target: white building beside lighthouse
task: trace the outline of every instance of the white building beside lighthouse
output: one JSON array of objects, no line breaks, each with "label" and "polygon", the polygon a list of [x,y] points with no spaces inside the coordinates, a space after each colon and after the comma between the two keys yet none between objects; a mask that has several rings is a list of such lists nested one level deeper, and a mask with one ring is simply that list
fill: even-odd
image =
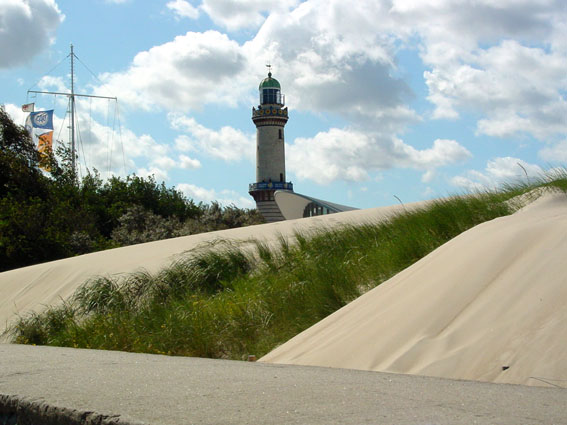
[{"label": "white building beside lighthouse", "polygon": [[272,222],[352,210],[353,208],[327,202],[294,193],[292,183],[286,180],[285,157],[285,135],[284,128],[288,120],[288,109],[285,105],[285,98],[281,91],[280,83],[268,71],[268,77],[261,81],[259,88],[259,94],[260,102],[257,108],[252,107],[252,120],[257,128],[256,139],[256,182],[249,185],[249,192],[256,202],[257,207],[267,222]]}]

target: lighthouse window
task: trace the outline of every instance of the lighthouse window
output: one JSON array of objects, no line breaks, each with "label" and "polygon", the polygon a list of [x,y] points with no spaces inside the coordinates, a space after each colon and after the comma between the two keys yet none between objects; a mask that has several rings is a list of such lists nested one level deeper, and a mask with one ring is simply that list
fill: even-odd
[{"label": "lighthouse window", "polygon": [[281,95],[278,89],[264,89],[262,90],[261,103],[264,104],[280,104]]},{"label": "lighthouse window", "polygon": [[283,130],[281,129],[279,129],[279,139],[283,139]]}]

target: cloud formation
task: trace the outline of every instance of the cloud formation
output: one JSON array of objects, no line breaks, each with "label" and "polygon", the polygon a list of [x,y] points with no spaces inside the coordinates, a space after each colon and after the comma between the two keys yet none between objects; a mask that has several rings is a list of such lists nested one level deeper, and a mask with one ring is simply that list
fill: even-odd
[{"label": "cloud formation", "polygon": [[113,93],[124,102],[132,106],[149,110],[157,106],[169,110],[186,110],[199,108],[206,104],[215,103],[235,106],[242,88],[234,78],[246,68],[246,61],[237,42],[229,39],[227,35],[214,31],[207,31],[203,33],[188,32],[184,35],[175,37],[173,41],[157,46],[137,54],[128,70],[124,72],[103,74],[100,79],[105,83],[96,89],[96,93]]},{"label": "cloud formation", "polygon": [[537,165],[528,163],[518,158],[510,157],[499,157],[488,161],[484,171],[470,170],[462,175],[451,178],[451,183],[455,186],[472,192],[498,188],[507,183],[512,183],[522,181],[526,182],[526,179],[541,177],[544,173],[543,169]]},{"label": "cloud formation", "polygon": [[210,157],[229,162],[244,159],[252,161],[255,157],[255,136],[251,133],[245,133],[229,126],[224,126],[219,130],[213,130],[205,127],[197,122],[194,118],[172,113],[169,118],[172,128],[187,133],[181,135],[176,138],[175,143],[176,148],[182,152],[200,152]]},{"label": "cloud formation", "polygon": [[300,179],[310,179],[321,184],[327,184],[339,179],[350,181],[361,181],[369,179],[369,173],[394,168],[408,168],[429,171],[441,166],[468,159],[472,156],[468,150],[453,140],[435,140],[431,148],[420,150],[416,149],[397,138],[382,134],[332,128],[327,132],[321,132],[312,138],[299,138],[291,145],[287,147],[288,168]]},{"label": "cloud formation", "polygon": [[0,53],[0,68],[9,68],[24,65],[48,46],[49,46],[59,25],[63,21],[64,17],[54,0],[1,0],[0,5]]},{"label": "cloud formation", "polygon": [[175,0],[169,1],[166,5],[166,7],[174,12],[178,18],[184,18],[197,19],[199,15],[199,10],[191,5],[192,4],[185,0]]},{"label": "cloud formation", "polygon": [[208,189],[191,184],[185,183],[181,183],[176,186],[176,189],[182,192],[189,198],[206,203],[209,203],[215,201],[224,206],[234,205],[241,208],[255,208],[255,203],[251,198],[242,196],[235,191],[227,190],[216,191],[215,189]]},{"label": "cloud formation", "polygon": [[[279,2],[245,0],[237,3],[226,0],[170,0],[164,7],[172,17],[196,19],[206,14],[218,27],[218,31],[190,32],[137,54],[127,70],[101,75],[102,85],[94,90],[97,94],[112,93],[131,108],[184,112],[170,119],[170,124],[182,133],[176,140],[179,158],[167,152],[155,166],[165,173],[173,161],[180,167],[196,168],[201,164],[189,151],[224,161],[253,160],[254,150],[253,135],[229,126],[214,131],[203,126],[188,114],[212,104],[224,107],[248,107],[256,101],[256,88],[268,61],[274,66],[274,74],[281,82],[291,110],[310,112],[330,121],[339,116],[343,130],[333,124],[312,138],[298,138],[288,147],[290,168],[300,177],[321,181],[366,179],[372,172],[394,167],[404,167],[424,170],[422,182],[431,182],[437,168],[470,158],[470,152],[454,140],[437,139],[429,149],[417,150],[402,139],[404,131],[414,123],[431,119],[452,120],[466,117],[474,119],[477,137],[520,139],[533,138],[548,143],[539,156],[546,159],[563,152],[564,136],[567,132],[567,76],[564,71],[567,61],[567,17],[561,0],[458,1],[413,2],[404,0],[361,0],[353,3],[340,0],[286,0]],[[404,71],[398,68],[399,53],[408,50],[417,51],[426,70],[422,78],[432,110],[415,112],[413,92]],[[8,0],[5,15],[13,23],[27,16],[25,5],[44,5],[61,20],[62,16],[53,0]],[[17,63],[19,51],[5,56]],[[348,140],[351,146],[342,146],[340,140]],[[43,34],[54,31],[44,26]]]},{"label": "cloud formation", "polygon": [[236,2],[232,0],[203,0],[200,7],[211,19],[214,23],[231,31],[247,28],[256,28],[264,22],[267,16],[273,13],[279,13],[284,12],[298,3],[298,0],[284,0],[276,1],[254,0],[240,0]]},{"label": "cloud formation", "polygon": [[275,75],[282,81],[290,109],[336,114],[358,127],[387,129],[393,133],[402,132],[409,125],[423,119],[410,106],[414,95],[397,68],[398,51],[418,48],[422,61],[428,69],[423,76],[428,89],[428,98],[434,107],[432,118],[453,119],[471,113],[478,117],[476,134],[498,137],[514,137],[525,134],[542,140],[565,133],[567,78],[563,70],[567,61],[567,43],[561,35],[567,27],[567,21],[560,1],[551,0],[543,1],[512,0],[498,3],[439,0],[433,3],[422,2],[362,0],[352,3],[336,0],[310,0],[300,3],[292,0],[275,4],[251,0],[239,2],[237,8],[226,0],[205,0],[197,6],[183,0],[174,0],[166,5],[180,15],[195,17],[200,9],[225,28],[242,28],[243,22],[261,26],[253,38],[242,44],[219,32],[190,33],[137,55],[128,71],[104,76],[108,86],[124,100],[140,107],[191,110],[213,103],[234,106],[248,104],[266,62],[273,63]]}]

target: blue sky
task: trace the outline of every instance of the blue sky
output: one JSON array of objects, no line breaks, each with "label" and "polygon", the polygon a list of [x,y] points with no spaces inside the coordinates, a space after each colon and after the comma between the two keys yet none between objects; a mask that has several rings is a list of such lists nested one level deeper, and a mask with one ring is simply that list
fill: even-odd
[{"label": "blue sky", "polygon": [[243,207],[255,206],[246,189],[255,179],[255,128],[251,120],[251,107],[258,105],[258,84],[265,76],[268,62],[281,85],[291,115],[286,127],[286,174],[297,192],[333,202],[363,208],[416,201],[498,184],[524,176],[524,168],[531,176],[567,162],[567,7],[564,1],[506,0],[449,1],[371,0],[348,1],[173,0],[0,0],[0,102],[19,124],[26,119],[20,105],[35,101],[37,109],[55,109],[55,139],[68,142],[65,96],[27,96],[27,90],[68,91],[70,84],[69,46],[71,42],[80,61],[76,62],[76,92],[117,97],[119,103],[86,99],[78,102],[80,173],[96,168],[103,175],[152,175],[201,202],[218,201]]}]

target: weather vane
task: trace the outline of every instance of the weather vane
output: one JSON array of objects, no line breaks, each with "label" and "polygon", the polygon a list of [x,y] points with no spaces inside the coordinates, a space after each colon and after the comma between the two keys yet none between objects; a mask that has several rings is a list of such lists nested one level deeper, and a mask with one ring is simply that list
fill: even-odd
[{"label": "weather vane", "polygon": [[266,67],[268,68],[268,76],[271,77],[271,68],[272,66],[269,61],[267,65],[266,63]]}]

